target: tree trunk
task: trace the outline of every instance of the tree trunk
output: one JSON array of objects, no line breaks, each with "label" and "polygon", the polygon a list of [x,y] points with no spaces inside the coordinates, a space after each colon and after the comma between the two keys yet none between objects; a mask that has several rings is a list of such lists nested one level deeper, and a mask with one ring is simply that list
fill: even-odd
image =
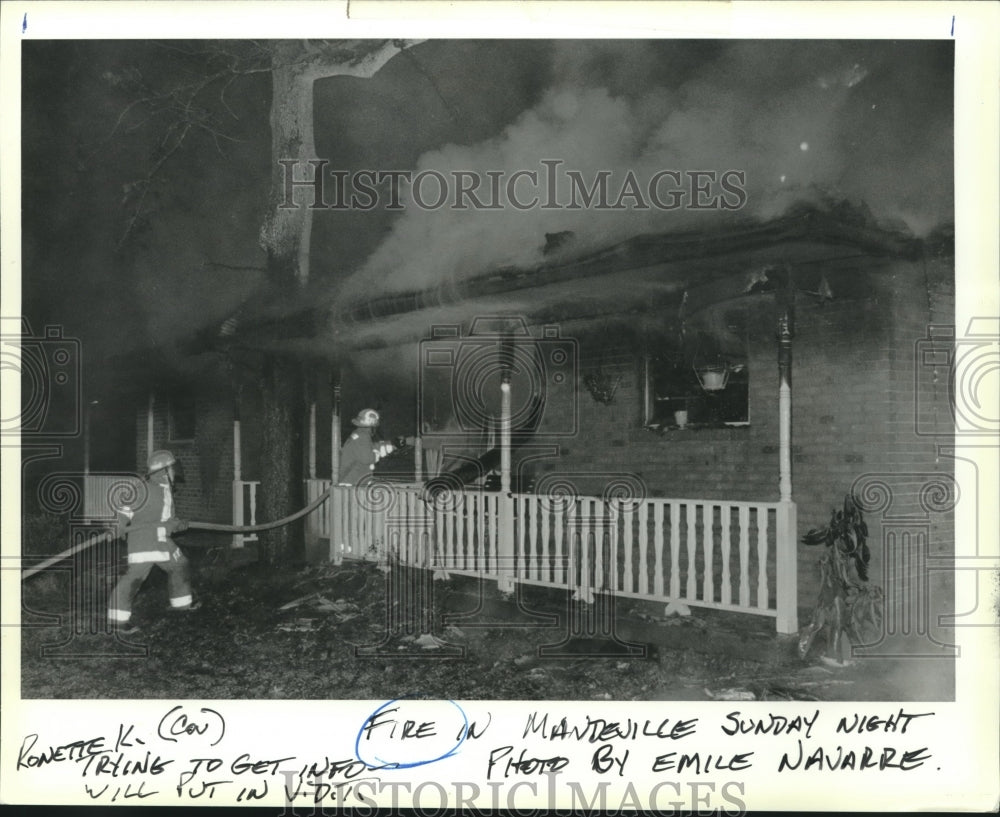
[{"label": "tree trunk", "polygon": [[282,273],[303,286],[309,279],[309,254],[312,222],[315,200],[315,190],[305,186],[295,187],[291,199],[299,206],[288,206],[286,199],[285,177],[289,170],[281,164],[282,160],[295,160],[293,179],[311,179],[316,171],[308,162],[320,158],[333,159],[337,157],[317,157],[314,139],[314,84],[317,79],[335,76],[372,77],[396,54],[414,43],[403,41],[342,41],[336,42],[280,41],[274,44],[272,78],[271,132],[272,179],[269,210],[260,235],[261,245],[279,261]]},{"label": "tree trunk", "polygon": [[[302,476],[302,424],[303,414],[301,369],[298,363],[269,355],[263,365],[261,399],[262,412],[261,437],[262,454],[260,479],[261,483],[261,518],[267,521],[276,520],[296,511],[305,504]],[[304,539],[302,533],[302,521],[261,533],[263,562],[273,565],[302,560],[304,556]]]},{"label": "tree trunk", "polygon": [[[387,41],[356,41],[333,43],[302,41],[280,41],[274,44],[272,63],[271,145],[272,179],[269,208],[260,233],[260,243],[268,254],[268,277],[277,297],[308,282],[313,192],[302,187],[292,198],[301,206],[285,207],[285,170],[280,160],[297,160],[297,178],[311,171],[309,160],[315,159],[313,100],[313,85],[317,78],[340,75],[371,77],[406,44]],[[261,382],[263,414],[261,490],[263,518],[269,521],[287,516],[304,506],[303,480],[304,382],[301,364],[270,354],[263,364]],[[263,559],[271,565],[304,557],[304,536],[301,522],[262,534]]]}]

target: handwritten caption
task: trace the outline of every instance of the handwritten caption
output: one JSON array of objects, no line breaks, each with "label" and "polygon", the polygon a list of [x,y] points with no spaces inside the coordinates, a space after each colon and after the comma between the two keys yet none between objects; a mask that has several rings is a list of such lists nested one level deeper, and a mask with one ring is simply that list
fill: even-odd
[{"label": "handwritten caption", "polygon": [[40,732],[23,735],[16,762],[17,775],[36,776],[31,784],[46,785],[45,776],[58,771],[60,778],[80,787],[81,799],[107,802],[216,800],[240,803],[278,798],[288,805],[296,802],[376,805],[378,795],[390,789],[395,806],[398,786],[408,787],[406,770],[439,763],[443,774],[450,758],[462,757],[454,785],[461,800],[461,786],[477,786],[471,775],[492,789],[517,781],[548,778],[564,773],[567,780],[622,778],[626,780],[655,778],[675,785],[714,776],[734,781],[756,769],[786,775],[817,773],[861,773],[902,774],[932,767],[933,754],[928,744],[935,713],[896,706],[836,716],[815,708],[796,715],[735,709],[720,716],[633,718],[571,716],[540,708],[500,719],[482,704],[471,716],[455,701],[392,700],[332,732],[330,752],[321,757],[291,752],[260,752],[261,739],[240,742],[228,734],[222,709],[183,703],[170,707],[155,724],[120,722],[107,732],[53,742]]}]

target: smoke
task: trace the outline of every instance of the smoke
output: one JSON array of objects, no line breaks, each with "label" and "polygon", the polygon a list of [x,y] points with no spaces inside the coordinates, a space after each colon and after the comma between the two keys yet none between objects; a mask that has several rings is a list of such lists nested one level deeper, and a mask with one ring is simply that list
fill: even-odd
[{"label": "smoke", "polygon": [[[545,160],[558,161],[556,197],[563,205],[569,200],[567,171],[576,171],[588,186],[605,170],[612,204],[631,173],[649,205],[647,183],[658,171],[740,171],[746,202],[740,209],[637,209],[635,197],[622,197],[623,209],[513,208],[501,188],[499,209],[420,209],[403,188],[404,210],[386,238],[345,286],[343,295],[420,289],[506,267],[530,267],[542,261],[546,234],[572,230],[574,238],[558,251],[567,258],[642,233],[721,228],[736,220],[767,220],[804,201],[820,205],[847,201],[884,224],[922,235],[952,218],[952,44],[741,41],[735,42],[658,42],[573,42],[554,45],[550,85],[537,102],[494,137],[471,146],[450,144],[420,156],[413,173],[469,171],[484,179],[479,198],[487,199],[486,172],[502,173],[505,180],[523,169],[539,173],[537,189],[526,182],[518,190],[522,202],[536,192],[545,204]],[[671,188],[689,188],[686,176],[678,187],[671,178],[660,181],[661,200]],[[710,185],[709,199],[722,193],[717,182]]]}]

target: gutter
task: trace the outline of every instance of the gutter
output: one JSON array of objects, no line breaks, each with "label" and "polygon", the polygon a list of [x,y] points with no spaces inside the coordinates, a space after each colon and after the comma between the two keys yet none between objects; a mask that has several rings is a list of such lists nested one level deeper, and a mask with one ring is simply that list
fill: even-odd
[{"label": "gutter", "polygon": [[[924,241],[900,232],[891,232],[858,222],[850,223],[824,212],[810,209],[764,223],[719,231],[640,235],[583,257],[544,263],[530,269],[499,269],[458,282],[447,282],[439,286],[358,300],[339,307],[333,302],[310,306],[276,318],[259,319],[243,326],[259,337],[264,334],[268,340],[293,343],[310,340],[332,329],[346,349],[379,348],[379,343],[352,344],[343,340],[352,329],[372,328],[379,322],[437,308],[455,307],[466,301],[524,292],[576,280],[583,280],[665,264],[757,250],[797,241],[810,241],[859,248],[874,256],[892,256],[914,261],[924,253]],[[256,348],[271,344],[248,343],[238,333],[227,340],[231,343]]]}]

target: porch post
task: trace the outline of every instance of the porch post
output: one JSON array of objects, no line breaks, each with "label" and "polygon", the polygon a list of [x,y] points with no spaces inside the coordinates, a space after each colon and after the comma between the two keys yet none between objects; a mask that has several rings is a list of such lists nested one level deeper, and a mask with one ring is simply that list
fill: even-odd
[{"label": "porch post", "polygon": [[146,437],[147,459],[152,453],[154,449],[154,416],[155,398],[154,393],[150,391],[148,398],[146,428]]},{"label": "porch post", "polygon": [[90,463],[91,459],[90,446],[91,413],[93,405],[97,404],[98,400],[92,400],[84,403],[83,408],[84,415],[83,420],[83,475],[82,482],[84,515],[87,520],[91,519],[105,510],[102,506],[99,510],[93,507],[98,501],[105,506],[107,497],[94,496],[100,494],[101,490],[95,490],[95,486],[91,484],[90,476]]},{"label": "porch post", "polygon": [[309,404],[308,451],[308,470],[310,480],[316,480],[316,448],[317,436],[316,413],[317,409],[316,402],[313,398]]},{"label": "porch post", "polygon": [[502,493],[510,493],[511,487],[510,469],[511,465],[511,394],[510,373],[505,371],[502,377],[501,387],[500,450],[501,488]]},{"label": "porch post", "polygon": [[423,464],[422,437],[418,435],[414,440],[414,481],[418,484],[422,482]]},{"label": "porch post", "polygon": [[242,477],[241,470],[241,423],[239,419],[234,419],[233,424],[234,467],[234,481],[240,481]]},{"label": "porch post", "polygon": [[[314,384],[310,378],[306,385],[306,399],[308,407],[307,432],[307,477],[305,481],[307,503],[311,502],[318,497],[321,492],[316,481],[317,430],[316,419],[317,407]],[[322,511],[308,514],[304,521],[304,539],[307,562],[312,563],[323,560],[316,553],[321,531],[321,517]]]},{"label": "porch post", "polygon": [[779,497],[781,502],[790,502],[792,498],[791,468],[791,331],[788,313],[779,318],[778,333],[779,344],[778,353],[779,381]]},{"label": "porch post", "polygon": [[510,370],[505,367],[501,377],[500,444],[500,464],[501,474],[499,502],[498,559],[498,588],[503,592],[513,592],[515,575],[514,568],[515,539],[514,520],[514,499],[511,492],[511,396]]},{"label": "porch post", "polygon": [[[233,497],[233,525],[240,525],[244,524],[244,492],[242,480],[241,439],[241,425],[239,400],[238,396],[234,398],[233,411],[233,481],[232,485]],[[232,548],[242,548],[244,543],[242,534],[234,533],[232,541]]]},{"label": "porch post", "polygon": [[330,560],[337,565],[343,561],[343,547],[346,543],[341,528],[347,523],[342,518],[339,505],[340,497],[337,485],[339,481],[341,428],[340,411],[341,388],[339,370],[335,370],[332,377],[331,418],[331,491],[330,496],[326,504],[328,516],[328,527],[330,538]]},{"label": "porch post", "polygon": [[340,411],[341,388],[339,378],[335,376],[332,386],[331,435],[331,475],[332,483],[336,485],[339,481],[341,428]]},{"label": "porch post", "polygon": [[776,522],[776,542],[777,632],[787,634],[797,632],[797,519],[796,506],[792,499],[791,464],[791,388],[792,332],[789,312],[785,311],[779,319],[778,326],[779,412],[779,503]]},{"label": "porch post", "polygon": [[91,406],[98,402],[95,400],[84,404],[84,417],[83,440],[84,451],[83,454],[83,471],[85,482],[90,472],[90,437],[91,415]]}]

